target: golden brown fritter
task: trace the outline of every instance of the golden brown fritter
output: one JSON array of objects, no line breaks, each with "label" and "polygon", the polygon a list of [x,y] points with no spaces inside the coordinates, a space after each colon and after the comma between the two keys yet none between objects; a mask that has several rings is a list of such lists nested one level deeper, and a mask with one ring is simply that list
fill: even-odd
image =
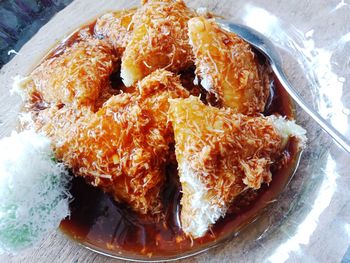
[{"label": "golden brown fritter", "polygon": [[[80,107],[62,106],[52,105],[52,106],[37,112],[32,112],[33,116],[34,124],[34,128],[39,132],[44,132],[52,140],[52,144],[53,148],[57,151],[62,151],[66,150],[69,146],[68,142],[74,140],[74,137],[78,135],[80,130],[84,125],[86,126],[87,124],[95,114],[91,110],[89,107]],[[61,160],[62,155],[56,157]]]},{"label": "golden brown fritter", "polygon": [[111,13],[107,13],[97,19],[96,24],[94,29],[97,36],[102,37],[106,39],[111,42],[119,57],[122,55],[125,48],[131,39],[133,28],[132,18],[136,11],[136,8],[118,11]]},{"label": "golden brown fritter", "polygon": [[201,80],[201,85],[210,93],[214,94],[216,98],[223,106],[230,107],[237,113],[252,115],[263,111],[269,92],[268,88],[264,86],[258,71],[258,66],[251,48],[246,42],[233,33],[223,30],[216,24],[214,20],[208,20],[202,17],[197,17],[192,19],[188,22],[189,26],[189,36],[195,57],[196,73]]},{"label": "golden brown fritter", "polygon": [[237,114],[231,109],[219,109],[205,105],[196,97],[191,96],[190,98],[170,100],[169,119],[173,125],[175,137],[175,149],[183,195],[181,201],[182,208],[181,213],[182,228],[184,232],[196,238],[204,235],[208,228],[217,221],[220,217],[225,215],[226,211],[236,196],[248,188],[259,189],[262,183],[269,183],[271,179],[270,165],[276,157],[281,154],[282,146],[282,137],[271,119],[264,117],[249,117],[241,114]]},{"label": "golden brown fritter", "polygon": [[193,17],[193,13],[187,8],[183,1],[177,0],[161,0],[159,1],[149,1],[139,8],[133,17],[134,29],[132,37],[125,50],[122,59],[121,72],[121,76],[125,85],[130,86],[157,69],[163,68],[170,71],[177,72],[187,68],[193,64],[192,59],[192,50],[188,40],[188,29],[187,23],[190,18]]},{"label": "golden brown fritter", "polygon": [[44,124],[41,129],[53,139],[58,159],[63,160],[73,171],[77,175],[85,177],[88,181],[113,195],[115,199],[128,204],[135,210],[143,214],[149,213],[156,214],[161,211],[160,193],[165,179],[164,169],[168,156],[169,144],[174,142],[171,124],[167,122],[168,104],[168,98],[179,98],[188,96],[188,92],[181,86],[179,78],[172,73],[164,70],[157,70],[138,83],[134,93],[124,93],[111,97],[98,112],[94,113],[83,109],[73,109],[65,107],[55,112],[49,111],[40,116],[38,123]]},{"label": "golden brown fritter", "polygon": [[51,58],[45,61],[36,68],[30,75],[33,81],[34,86],[34,90],[40,93],[44,101],[54,104],[63,104],[79,106],[89,106],[93,108],[95,101],[99,98],[101,90],[109,84],[109,75],[113,72],[115,65],[115,57],[113,47],[105,41],[96,39],[89,39],[74,44],[66,49],[60,56]]}]

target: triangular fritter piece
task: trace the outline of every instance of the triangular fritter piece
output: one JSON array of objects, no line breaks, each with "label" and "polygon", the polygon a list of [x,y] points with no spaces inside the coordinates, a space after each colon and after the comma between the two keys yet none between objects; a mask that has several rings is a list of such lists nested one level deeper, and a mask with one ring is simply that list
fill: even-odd
[{"label": "triangular fritter piece", "polygon": [[125,48],[131,39],[133,28],[132,18],[136,11],[136,8],[118,11],[111,13],[107,13],[97,19],[96,24],[94,29],[97,36],[102,37],[106,39],[111,42],[118,55],[121,56]]},{"label": "triangular fritter piece", "polygon": [[42,63],[31,73],[30,77],[32,81],[26,88],[28,93],[33,92],[38,92],[44,101],[53,104],[61,104],[81,106],[89,106],[93,107],[101,92],[109,84],[109,76],[114,70],[116,58],[115,57],[113,47],[104,40],[92,39],[88,39],[74,44],[70,47],[66,48],[63,54],[50,58]]},{"label": "triangular fritter piece", "polygon": [[[248,188],[260,189],[261,184],[271,182],[270,164],[280,155],[285,143],[292,131],[303,140],[305,131],[293,122],[275,117],[251,117],[240,114],[235,114],[232,109],[220,109],[205,105],[196,97],[191,96],[190,98],[170,100],[169,119],[174,127],[176,156],[178,163],[179,174],[183,195],[181,201],[182,208],[181,215],[182,228],[184,232],[195,238],[203,236],[211,225],[224,215],[236,196]],[[273,124],[278,121],[278,125]]]},{"label": "triangular fritter piece", "polygon": [[125,85],[130,86],[153,71],[157,69],[163,68],[170,71],[177,72],[192,65],[192,50],[188,40],[188,34],[187,23],[190,18],[193,17],[193,13],[187,8],[183,1],[179,0],[161,0],[157,1],[149,1],[139,8],[133,17],[134,29],[132,37],[125,50],[122,59],[121,72],[121,76]]},{"label": "triangular fritter piece", "polygon": [[232,108],[234,112],[252,115],[263,111],[269,92],[268,88],[263,84],[258,71],[258,66],[251,48],[248,43],[239,38],[238,36],[219,27],[214,20],[208,20],[202,17],[196,17],[189,20],[189,36],[195,57],[196,73],[199,77],[201,81],[201,85],[210,93],[214,95],[221,105]]},{"label": "triangular fritter piece", "polygon": [[52,113],[52,109],[41,113],[38,118],[39,129],[52,138],[57,157],[70,167],[76,175],[85,177],[90,183],[112,194],[116,200],[126,203],[137,212],[144,214],[156,214],[161,211],[160,192],[165,179],[165,166],[168,156],[169,146],[174,140],[171,124],[167,120],[167,114],[169,106],[168,98],[184,98],[188,96],[188,92],[181,86],[179,78],[172,73],[164,70],[157,70],[138,83],[134,93],[124,93],[111,97],[97,113],[89,112],[84,113],[84,109],[62,108]]}]

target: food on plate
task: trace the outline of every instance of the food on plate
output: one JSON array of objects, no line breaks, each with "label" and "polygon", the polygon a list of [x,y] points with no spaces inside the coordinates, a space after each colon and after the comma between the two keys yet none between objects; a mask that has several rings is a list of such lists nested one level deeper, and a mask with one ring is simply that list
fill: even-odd
[{"label": "food on plate", "polygon": [[269,89],[265,87],[264,82],[259,73],[257,61],[250,45],[233,33],[223,29],[213,20],[208,20],[202,17],[196,17],[189,20],[188,25],[190,42],[193,49],[193,53],[195,57],[196,73],[199,78],[204,89],[215,96],[217,101],[223,106],[232,108],[237,113],[241,113],[250,115],[263,112],[267,98],[269,93]]},{"label": "food on plate", "polygon": [[184,232],[195,238],[203,236],[212,224],[224,215],[236,197],[248,188],[259,189],[263,183],[269,183],[272,179],[270,167],[281,155],[285,145],[285,140],[292,136],[298,137],[302,146],[304,142],[305,130],[291,121],[278,117],[278,125],[274,125],[276,118],[264,117],[251,117],[236,113],[231,109],[221,109],[204,105],[198,98],[191,96],[190,98],[170,100],[169,118],[174,128],[175,140],[175,148],[180,180],[182,186],[181,213],[181,225]]},{"label": "food on plate", "polygon": [[99,98],[101,92],[109,83],[109,76],[114,70],[116,58],[112,46],[103,40],[95,39],[88,39],[74,44],[66,49],[61,55],[50,58],[41,63],[30,75],[32,82],[27,88],[27,93],[38,93],[44,101],[50,104],[59,104],[81,106],[90,106],[93,110],[95,101]]},{"label": "food on plate", "polygon": [[185,69],[193,64],[192,57],[192,50],[189,44],[188,37],[188,27],[187,23],[190,18],[194,16],[194,12],[187,8],[182,0],[164,0],[156,1],[150,0],[137,10],[132,20],[134,27],[133,33],[130,41],[126,47],[122,58],[121,71],[121,76],[126,86],[131,86],[136,82],[149,74],[156,69],[163,68],[175,72]]},{"label": "food on plate", "polygon": [[132,36],[133,28],[132,18],[135,13],[136,9],[134,8],[132,9],[123,10],[105,14],[98,18],[95,25],[94,30],[97,36],[105,39],[109,41],[113,46],[118,56],[121,56],[125,48],[130,41]]},{"label": "food on plate", "polygon": [[62,219],[69,215],[69,204],[70,194],[68,191],[68,186],[71,178],[63,164],[57,163],[53,160],[54,154],[50,146],[50,141],[47,137],[37,134],[34,131],[31,130],[18,133],[14,132],[8,137],[0,139],[0,197],[1,201],[0,206],[0,252],[14,253],[24,249],[38,242],[58,227]]},{"label": "food on plate", "polygon": [[[269,189],[281,189],[291,174],[279,175],[286,169],[292,171],[306,140],[305,131],[293,121],[292,106],[262,61],[258,61],[253,49],[236,35],[221,29],[209,13],[201,9],[206,18],[187,8],[182,0],[143,0],[141,7],[108,13],[79,29],[56,48],[27,77],[15,79],[15,87],[24,92],[26,101],[24,107],[30,117],[27,125],[43,136],[47,149],[48,139],[55,159],[62,164],[51,163],[54,176],[57,166],[69,168],[69,176],[74,176],[71,192],[74,198],[70,206],[72,216],[63,221],[67,231],[74,234],[74,238],[108,250],[118,249],[150,255],[157,253],[167,255],[192,250],[194,246],[202,246],[219,239],[227,229],[231,233],[244,217],[249,221],[278,193],[267,195]],[[273,188],[275,182],[281,187]]]},{"label": "food on plate", "polygon": [[160,193],[165,180],[164,168],[168,157],[169,144],[173,142],[172,127],[167,120],[168,98],[179,98],[188,96],[188,92],[181,86],[179,78],[169,71],[163,70],[157,70],[136,84],[136,92],[116,95],[109,98],[97,112],[84,114],[88,111],[65,108],[50,110],[38,117],[39,126],[45,123],[39,130],[44,132],[54,141],[56,156],[72,169],[76,175],[83,176],[94,185],[113,195],[116,200],[126,203],[133,209],[143,214],[159,214],[161,210]]}]

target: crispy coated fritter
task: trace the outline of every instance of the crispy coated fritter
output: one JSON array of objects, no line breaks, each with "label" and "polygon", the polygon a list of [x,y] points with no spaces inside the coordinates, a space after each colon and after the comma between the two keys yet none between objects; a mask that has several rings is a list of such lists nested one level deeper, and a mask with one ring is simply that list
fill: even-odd
[{"label": "crispy coated fritter", "polygon": [[196,73],[201,80],[201,85],[210,93],[214,94],[216,98],[223,106],[230,107],[237,113],[241,113],[250,115],[264,111],[265,104],[269,93],[269,89],[264,87],[263,82],[260,78],[258,70],[258,66],[253,53],[249,45],[233,33],[223,30],[216,24],[214,20],[208,20],[202,17],[192,18],[188,23],[189,27],[189,36],[195,57]]},{"label": "crispy coated fritter", "polygon": [[93,107],[96,100],[100,95],[101,90],[109,84],[109,75],[112,73],[115,66],[115,57],[113,47],[105,41],[96,39],[89,39],[74,44],[66,49],[64,53],[57,57],[50,58],[37,67],[30,75],[33,81],[33,89],[41,94],[43,101],[54,104],[63,104],[81,106],[89,106]]},{"label": "crispy coated fritter", "polygon": [[136,8],[131,8],[133,9],[123,10],[111,13],[107,13],[97,19],[96,24],[94,29],[97,36],[102,37],[106,39],[111,42],[118,55],[121,56],[124,50],[128,43],[131,39],[133,28],[132,18],[136,11]]},{"label": "crispy coated fritter", "polygon": [[148,213],[156,214],[161,211],[160,193],[165,179],[164,169],[168,156],[169,145],[174,139],[171,125],[167,122],[168,98],[176,98],[187,97],[188,93],[181,85],[179,79],[170,72],[163,70],[157,70],[138,83],[135,93],[124,93],[111,97],[98,112],[94,113],[83,109],[74,109],[65,107],[58,110],[49,110],[38,118],[41,129],[53,139],[57,157],[73,169],[74,174],[84,177],[93,184],[112,194],[116,200],[129,204],[134,210],[144,214]]},{"label": "crispy coated fritter", "polygon": [[[271,179],[270,165],[281,153],[284,146],[284,142],[291,134],[287,132],[287,127],[292,127],[292,131],[300,129],[302,135],[305,131],[294,123],[281,118],[276,121],[277,117],[251,117],[240,114],[235,114],[232,109],[219,109],[204,105],[198,98],[191,96],[190,98],[170,100],[169,119],[174,127],[176,157],[178,162],[180,181],[182,185],[181,214],[182,230],[195,238],[203,236],[210,226],[216,222],[220,217],[225,215],[227,209],[233,201],[235,197],[247,188],[259,189],[262,183],[270,183]],[[273,125],[275,121],[279,122],[277,126]]]},{"label": "crispy coated fritter", "polygon": [[122,58],[121,72],[121,76],[125,85],[130,86],[155,70],[162,68],[175,72],[185,69],[192,65],[192,50],[188,40],[188,32],[187,23],[190,18],[193,17],[193,13],[187,8],[183,1],[164,0],[158,1],[148,1],[143,6],[138,9],[133,17],[134,29],[132,37],[126,48]]}]

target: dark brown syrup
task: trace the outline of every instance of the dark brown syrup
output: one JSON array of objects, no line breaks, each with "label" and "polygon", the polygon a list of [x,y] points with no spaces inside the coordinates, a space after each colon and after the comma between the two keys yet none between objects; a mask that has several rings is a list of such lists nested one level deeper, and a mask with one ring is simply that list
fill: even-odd
[{"label": "dark brown syrup", "polygon": [[[193,240],[183,233],[180,226],[180,210],[181,189],[178,178],[176,165],[169,165],[166,170],[167,182],[163,193],[164,215],[160,218],[139,215],[123,204],[116,203],[110,196],[99,189],[87,184],[83,178],[77,177],[73,179],[70,191],[73,197],[70,207],[71,216],[61,222],[60,229],[71,238],[97,250],[119,256],[130,257],[142,259],[148,257],[155,259],[165,257],[174,257],[182,254],[196,252],[229,237],[254,220],[270,202],[275,200],[278,195],[290,180],[296,168],[299,156],[297,149],[297,142],[291,139],[285,151],[283,166],[272,167],[273,179],[269,186],[264,185],[257,191],[250,190],[238,196],[225,217],[220,219],[204,237]],[[268,115],[277,113],[290,118],[294,117],[293,106],[291,100],[278,81],[271,74],[264,71],[264,74],[269,74],[270,97],[264,114]],[[51,51],[45,59],[52,58],[61,54],[65,49],[83,38],[88,34],[94,35],[93,29],[95,22],[82,28],[86,31],[82,34],[79,30],[75,32],[57,47]],[[203,89],[198,85],[193,84],[194,72],[184,72],[181,76],[182,84],[194,94],[198,95],[203,94]],[[117,88],[121,82],[118,75],[111,75],[112,88]],[[258,62],[265,68],[266,62],[257,54]]]}]

